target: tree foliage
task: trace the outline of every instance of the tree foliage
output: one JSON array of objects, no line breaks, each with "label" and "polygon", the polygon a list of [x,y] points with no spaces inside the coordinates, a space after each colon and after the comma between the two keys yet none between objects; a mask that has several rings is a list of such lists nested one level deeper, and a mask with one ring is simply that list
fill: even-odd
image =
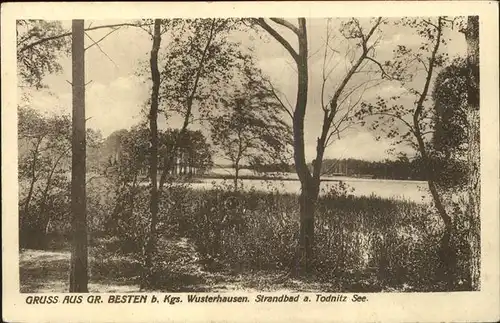
[{"label": "tree foliage", "polygon": [[[148,130],[142,125],[136,125],[130,130],[122,129],[114,132],[107,137],[102,146],[101,153],[101,171],[110,176],[118,176],[120,183],[128,183],[132,182],[135,174],[142,177],[147,173],[149,153]],[[167,129],[158,131],[159,143],[158,151],[159,167],[162,168],[167,167],[170,175],[179,174],[190,174],[195,168],[198,173],[209,169],[213,164],[211,147],[204,135],[199,131],[187,130],[177,146],[177,139],[179,135],[179,129]],[[170,165],[163,165],[165,155],[170,157],[172,153],[176,155],[171,159],[175,162]]]},{"label": "tree foliage", "polygon": [[448,53],[443,50],[448,40],[445,36],[445,31],[452,27],[453,21],[445,17],[436,18],[403,18],[394,25],[411,30],[421,37],[421,43],[417,46],[409,46],[402,44],[397,44],[392,59],[384,62],[384,68],[393,85],[400,89],[400,94],[394,95],[388,97],[378,96],[375,102],[362,102],[362,109],[357,112],[357,117],[364,117],[369,116],[367,120],[372,130],[386,135],[396,145],[404,144],[413,148],[420,154],[425,154],[431,148],[431,139],[435,128],[434,107],[429,102],[431,88],[437,73],[446,63],[448,59]]},{"label": "tree foliage", "polygon": [[465,77],[467,72],[462,59],[458,58],[450,62],[445,48],[449,40],[446,36],[457,21],[446,17],[439,17],[434,19],[426,18],[413,19],[407,18],[398,21],[396,25],[415,31],[422,39],[420,45],[411,47],[404,44],[397,44],[392,60],[384,62],[384,68],[393,85],[399,88],[399,94],[388,97],[378,96],[375,102],[362,102],[362,109],[357,112],[357,116],[368,122],[372,131],[378,134],[377,139],[382,134],[392,141],[393,146],[406,145],[414,149],[417,159],[422,166],[422,173],[427,180],[432,180],[433,184],[445,189],[462,184],[464,169],[463,161],[464,141],[467,126],[464,113],[465,95]]},{"label": "tree foliage", "polygon": [[[27,234],[32,237],[25,240],[28,246],[37,248],[46,246],[46,237],[51,231],[51,223],[63,221],[68,227],[69,223],[69,192],[71,161],[71,118],[67,115],[44,115],[29,107],[18,107],[19,178],[20,228],[21,235]],[[87,141],[91,152],[95,151],[100,143],[100,133],[87,128]]]},{"label": "tree foliage", "polygon": [[468,148],[468,143],[467,139],[469,126],[467,119],[467,80],[469,72],[465,60],[461,58],[457,58],[439,72],[436,78],[432,95],[434,106],[434,130],[431,145],[432,150],[431,155],[435,165],[435,175],[436,181],[441,188],[445,190],[454,188],[459,189],[465,184],[467,172],[466,165],[466,155]]},{"label": "tree foliage", "polygon": [[433,148],[438,152],[443,154],[445,158],[462,158],[467,149],[466,145],[467,137],[467,120],[466,116],[467,96],[467,86],[468,68],[465,60],[460,57],[454,60],[439,73],[436,78],[432,95],[434,106],[435,129],[433,135]]},{"label": "tree foliage", "polygon": [[[210,145],[201,131],[186,130],[182,135],[179,129],[168,129],[160,132],[160,146],[159,151],[160,161],[160,168],[166,170],[171,175],[191,175],[200,174],[211,168],[213,165],[212,157],[213,153]],[[172,156],[173,163],[169,165],[162,164],[170,159],[165,156]]]},{"label": "tree foliage", "polygon": [[58,60],[64,55],[68,55],[71,50],[69,39],[62,37],[45,41],[35,46],[28,46],[38,41],[60,35],[66,32],[63,28],[60,21],[34,20],[17,20],[16,26],[17,54],[17,62],[18,74],[20,77],[21,84],[39,89],[45,87],[43,80],[44,76],[51,73],[57,73],[61,71],[61,66]]},{"label": "tree foliage", "polygon": [[[150,217],[144,214],[147,208],[146,202],[148,193],[143,188],[144,180],[148,173],[150,157],[149,129],[142,123],[129,130],[122,129],[110,134],[102,146],[101,170],[110,184],[105,190],[110,204],[110,211],[104,217],[103,229],[107,236],[118,239],[120,252],[132,253],[143,261],[142,251],[147,242],[150,230],[149,225]],[[171,174],[182,173],[189,174],[195,167],[198,171],[211,165],[211,152],[204,136],[198,131],[187,131],[179,147],[175,151],[178,155],[174,160],[179,163],[171,166]],[[164,167],[161,163],[163,155],[172,153],[172,146],[176,144],[179,129],[169,129],[158,132],[158,153],[159,167]],[[164,192],[159,202],[159,208],[163,213],[159,214],[157,231],[163,232],[162,225],[167,217],[163,208],[169,207],[168,202],[178,186],[174,185]],[[174,173],[174,168],[180,170]],[[158,265],[153,263],[154,268]]]},{"label": "tree foliage", "polygon": [[[182,117],[181,126],[174,146],[179,146],[182,139],[189,126],[196,122],[206,121],[212,111],[212,107],[220,97],[224,95],[223,91],[213,91],[214,88],[224,89],[230,87],[230,81],[233,73],[244,59],[249,56],[243,52],[240,44],[231,39],[231,33],[241,28],[240,19],[228,19],[209,18],[205,19],[176,19],[163,21],[164,30],[169,41],[167,46],[160,51],[159,60],[161,85],[159,93],[160,110],[165,116],[167,121],[172,114]],[[159,185],[160,191],[170,172],[177,152],[163,156]],[[177,147],[172,148],[173,152]],[[139,71],[140,75],[144,71]]]},{"label": "tree foliage", "polygon": [[217,108],[219,115],[212,118],[210,122],[212,141],[224,152],[224,157],[230,161],[236,172],[235,179],[235,189],[237,185],[239,169],[243,163],[254,166],[270,163],[286,163],[290,156],[289,148],[292,144],[292,134],[290,126],[283,119],[282,106],[266,85],[265,81],[259,77],[259,70],[247,66],[244,71],[246,75],[242,82],[241,87],[225,98],[220,98]]},{"label": "tree foliage", "polygon": [[205,114],[209,112],[210,106],[221,94],[212,90],[228,83],[233,69],[237,67],[238,61],[244,57],[239,44],[230,39],[230,35],[239,25],[237,20],[231,19],[222,19],[208,18],[206,19],[191,19],[183,20],[172,27],[170,37],[171,41],[160,57],[162,86],[161,88],[160,97],[166,113],[175,112],[179,114],[186,120],[191,121],[194,104],[199,108],[199,112]]}]

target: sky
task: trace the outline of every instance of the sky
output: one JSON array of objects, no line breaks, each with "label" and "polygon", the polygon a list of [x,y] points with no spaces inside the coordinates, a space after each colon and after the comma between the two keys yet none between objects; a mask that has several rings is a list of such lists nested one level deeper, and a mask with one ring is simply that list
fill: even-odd
[{"label": "sky", "polygon": [[[122,28],[100,43],[101,50],[94,46],[86,52],[86,82],[90,82],[86,89],[86,108],[87,126],[100,130],[104,137],[117,130],[130,128],[141,120],[141,110],[149,96],[151,85],[149,81],[137,75],[139,63],[148,59],[151,46],[150,36],[143,30],[136,28]],[[325,86],[324,96],[325,100],[332,95],[350,64],[346,58],[347,42],[339,32],[340,21],[315,18],[307,22],[309,50],[309,84],[308,103],[305,122],[305,138],[306,160],[314,159],[316,139],[319,135],[322,122],[321,91],[323,63],[327,26],[330,31],[328,55],[332,55],[329,67],[336,66]],[[259,66],[272,81],[273,85],[281,94],[282,98],[294,104],[296,93],[297,75],[294,68],[294,63],[287,51],[276,41],[262,30],[258,32],[235,33],[232,38],[240,42],[244,48],[252,48]],[[325,151],[325,158],[355,158],[376,161],[395,157],[387,152],[392,143],[387,139],[375,140],[375,134],[363,127],[353,127],[332,143]],[[48,75],[44,80],[49,88],[39,91],[29,90],[32,106],[39,110],[51,113],[71,113],[71,88],[68,82],[71,78],[71,64],[70,57],[61,57],[60,62],[63,68],[60,74]],[[381,31],[374,34],[374,38],[379,40],[376,51],[376,60],[383,61],[390,59],[397,45],[404,45],[413,48],[421,44],[421,39],[413,30],[389,23],[383,26]],[[362,101],[373,101],[377,95],[389,96],[401,93],[401,89],[397,84],[386,82],[363,92]],[[451,39],[443,49],[452,57],[465,55],[466,47],[464,36],[455,30],[446,35]],[[173,116],[167,121],[162,117],[159,121],[160,127],[180,127],[180,117]],[[297,46],[296,37],[283,27],[277,26],[277,28],[295,49]],[[95,26],[123,22],[106,20],[107,21],[86,21],[86,26]],[[98,39],[106,34],[107,30],[97,30],[89,32],[93,39]],[[348,85],[354,85],[367,79],[367,74],[355,76]],[[396,151],[412,153],[411,150],[404,146],[398,146]],[[369,27],[371,22],[367,19],[361,20],[362,27]],[[62,21],[63,26],[70,31],[71,21]],[[169,38],[162,40],[162,49],[168,46]],[[353,95],[352,102],[360,97]],[[86,46],[91,44],[87,37]],[[420,81],[417,75],[416,82]]]}]

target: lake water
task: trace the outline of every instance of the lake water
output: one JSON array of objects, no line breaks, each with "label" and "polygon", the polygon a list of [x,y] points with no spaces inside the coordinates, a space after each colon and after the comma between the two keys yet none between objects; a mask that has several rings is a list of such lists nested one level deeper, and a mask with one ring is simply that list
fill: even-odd
[{"label": "lake water", "polygon": [[[425,203],[430,202],[431,198],[427,187],[427,183],[423,181],[390,180],[338,177],[330,177],[327,179],[341,181],[353,190],[350,194],[357,196],[368,196],[373,195],[384,198],[394,198],[398,199],[409,200],[420,203]],[[245,179],[240,181],[244,190],[255,188],[256,190],[265,191],[277,189],[281,192],[300,194],[300,182],[297,180],[265,180]],[[189,184],[194,188],[201,189],[209,189],[214,185],[219,185],[224,183],[232,184],[232,180],[214,179],[203,179],[201,183],[193,183]],[[330,181],[323,181],[320,188],[326,190],[333,186],[338,186],[340,182]]]}]

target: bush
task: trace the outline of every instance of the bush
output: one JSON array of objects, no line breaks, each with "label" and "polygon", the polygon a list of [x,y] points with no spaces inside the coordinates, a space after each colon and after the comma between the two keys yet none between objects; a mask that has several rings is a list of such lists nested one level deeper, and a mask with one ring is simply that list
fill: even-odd
[{"label": "bush", "polygon": [[51,248],[53,244],[64,244],[59,238],[66,236],[70,231],[71,222],[69,219],[70,201],[70,197],[68,193],[69,183],[62,180],[57,186],[43,194],[42,190],[35,188],[27,211],[24,204],[19,206],[19,244],[20,248],[38,249],[47,249]]}]

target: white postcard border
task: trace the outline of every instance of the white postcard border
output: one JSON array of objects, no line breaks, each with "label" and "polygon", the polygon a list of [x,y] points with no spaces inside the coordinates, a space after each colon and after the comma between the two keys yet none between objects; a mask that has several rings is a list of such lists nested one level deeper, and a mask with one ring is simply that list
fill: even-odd
[{"label": "white postcard border", "polygon": [[[482,1],[370,2],[279,2],[169,3],[14,3],[2,4],[2,47],[2,228],[3,318],[7,321],[87,321],[120,322],[175,321],[292,321],[470,321],[491,321],[500,318],[499,285],[499,150],[498,3]],[[17,193],[17,125],[16,110],[17,90],[15,38],[15,20],[21,18],[64,20],[79,18],[92,19],[123,19],[161,17],[178,17],[279,16],[283,17],[374,16],[480,15],[481,105],[481,217],[482,267],[480,292],[429,293],[362,293],[370,300],[365,303],[290,303],[263,304],[257,303],[235,304],[188,304],[186,300],[181,304],[128,304],[28,305],[25,300],[28,294],[19,294],[19,273]],[[224,293],[224,295],[246,295],[252,298],[257,294]],[[148,295],[165,295],[165,293],[152,293]],[[299,293],[315,297],[313,293]],[[108,294],[99,294],[105,298]],[[354,294],[344,294],[349,297]]]}]

